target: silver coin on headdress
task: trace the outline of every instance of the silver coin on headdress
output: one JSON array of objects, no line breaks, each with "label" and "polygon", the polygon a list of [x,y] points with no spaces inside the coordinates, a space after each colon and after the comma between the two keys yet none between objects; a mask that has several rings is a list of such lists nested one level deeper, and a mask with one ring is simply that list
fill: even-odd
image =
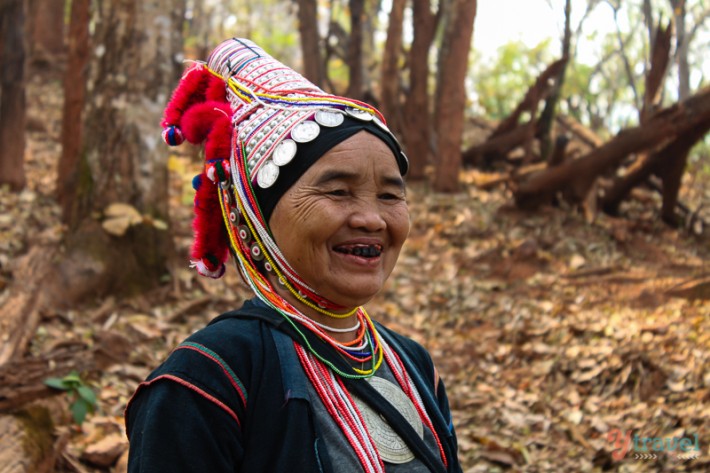
[{"label": "silver coin on headdress", "polygon": [[297,152],[297,146],[296,142],[290,139],[286,139],[279,143],[273,152],[272,157],[274,163],[278,166],[283,166],[287,164],[292,161]]},{"label": "silver coin on headdress", "polygon": [[314,140],[318,136],[320,132],[320,128],[318,124],[313,121],[307,120],[296,125],[291,131],[291,138],[295,141],[299,143],[306,143]]},{"label": "silver coin on headdress", "polygon": [[391,132],[385,123],[377,117],[375,116],[373,119],[374,123],[383,130],[391,134]]},{"label": "silver coin on headdress", "polygon": [[318,110],[315,115],[315,119],[320,125],[328,127],[336,127],[340,125],[344,122],[344,116],[342,113],[338,112],[323,110]]},{"label": "silver coin on headdress", "polygon": [[259,170],[257,176],[257,182],[260,187],[265,189],[271,187],[276,181],[278,177],[279,173],[279,167],[275,165],[272,161],[267,161]]},{"label": "silver coin on headdress", "polygon": [[347,114],[359,120],[364,121],[371,121],[374,119],[374,115],[366,111],[354,108],[346,108],[345,110]]}]

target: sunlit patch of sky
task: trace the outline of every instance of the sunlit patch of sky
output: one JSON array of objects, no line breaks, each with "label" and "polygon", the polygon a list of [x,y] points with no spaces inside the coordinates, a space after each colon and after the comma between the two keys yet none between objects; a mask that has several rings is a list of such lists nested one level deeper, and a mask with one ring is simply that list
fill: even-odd
[{"label": "sunlit patch of sky", "polygon": [[[553,39],[552,47],[561,48],[560,44],[564,29],[564,0],[500,0],[496,1],[479,1],[474,32],[474,47],[484,59],[494,57],[501,46],[512,41],[520,41],[530,47],[534,46],[548,39]],[[615,30],[612,8],[600,5],[584,20],[582,34],[584,35],[596,32],[601,36]],[[589,41],[580,41],[578,45],[577,60],[584,63],[594,63],[599,57],[599,45]],[[573,0],[571,4],[572,19],[571,24],[573,31],[577,28],[586,10],[588,0]],[[622,8],[619,19],[622,24],[629,22]]]}]

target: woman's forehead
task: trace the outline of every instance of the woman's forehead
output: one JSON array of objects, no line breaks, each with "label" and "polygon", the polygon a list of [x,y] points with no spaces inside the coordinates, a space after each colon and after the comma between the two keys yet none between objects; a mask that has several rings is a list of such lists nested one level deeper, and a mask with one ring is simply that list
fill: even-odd
[{"label": "woman's forehead", "polygon": [[366,173],[381,174],[391,174],[400,178],[399,167],[394,155],[389,147],[378,138],[366,131],[362,131],[340,143],[327,152],[314,164],[313,169],[320,179],[342,179],[355,178]]}]

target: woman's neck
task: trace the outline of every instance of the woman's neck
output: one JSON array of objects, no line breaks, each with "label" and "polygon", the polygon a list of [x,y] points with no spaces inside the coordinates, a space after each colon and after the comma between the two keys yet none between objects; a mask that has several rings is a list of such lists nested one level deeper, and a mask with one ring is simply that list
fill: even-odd
[{"label": "woman's neck", "polygon": [[[331,317],[316,310],[300,301],[284,287],[279,284],[274,284],[273,286],[277,293],[304,315],[309,318],[322,328],[330,337],[339,342],[343,343],[347,343],[356,339],[359,327],[356,308],[348,308],[333,313],[353,314],[343,318]],[[343,331],[351,328],[352,330]]]}]

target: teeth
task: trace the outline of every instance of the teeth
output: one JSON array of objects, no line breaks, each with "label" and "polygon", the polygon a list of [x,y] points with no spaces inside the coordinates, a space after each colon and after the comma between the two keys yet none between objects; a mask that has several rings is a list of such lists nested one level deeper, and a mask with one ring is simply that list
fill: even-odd
[{"label": "teeth", "polygon": [[373,245],[371,246],[365,246],[343,247],[337,248],[336,251],[346,254],[351,254],[356,256],[369,257],[375,257],[380,255],[382,251],[381,245]]}]

